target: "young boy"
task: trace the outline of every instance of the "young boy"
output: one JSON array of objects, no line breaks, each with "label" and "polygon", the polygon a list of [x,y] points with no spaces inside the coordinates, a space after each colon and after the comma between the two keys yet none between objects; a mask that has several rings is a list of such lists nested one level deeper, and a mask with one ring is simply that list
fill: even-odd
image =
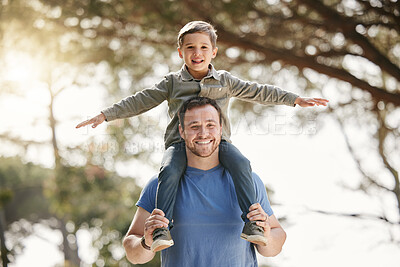
[{"label": "young boy", "polygon": [[[254,222],[250,222],[247,217],[250,206],[256,202],[255,188],[252,179],[250,163],[230,142],[230,124],[227,116],[229,100],[232,97],[263,104],[281,104],[305,107],[317,105],[327,106],[328,100],[319,98],[302,98],[295,94],[284,91],[272,85],[263,85],[238,79],[226,71],[216,71],[211,63],[212,59],[216,57],[218,49],[216,45],[217,34],[214,28],[208,23],[201,21],[191,21],[180,30],[178,37],[178,53],[185,63],[180,71],[169,74],[159,83],[150,88],[141,91],[104,110],[98,115],[77,125],[77,128],[90,124],[94,128],[103,122],[121,118],[126,118],[138,115],[161,104],[164,100],[168,100],[168,111],[171,121],[167,127],[164,138],[166,150],[164,154],[160,171],[156,200],[156,207],[164,212],[166,218],[170,221],[169,228],[173,227],[172,220],[176,194],[180,179],[185,170],[186,162],[185,146],[179,134],[177,113],[183,102],[195,96],[202,96],[215,99],[222,110],[222,120],[223,132],[219,155],[221,164],[229,171],[233,180],[239,205],[242,211],[242,218],[245,223],[241,237],[253,243],[266,245],[263,229]],[[155,252],[174,245],[168,228],[159,228],[154,231],[151,249]]]}]

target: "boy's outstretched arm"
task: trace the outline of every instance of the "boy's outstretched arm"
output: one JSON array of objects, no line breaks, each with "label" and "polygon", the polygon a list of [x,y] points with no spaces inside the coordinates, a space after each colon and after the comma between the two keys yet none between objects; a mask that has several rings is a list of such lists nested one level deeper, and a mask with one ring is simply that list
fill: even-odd
[{"label": "boy's outstretched arm", "polygon": [[323,106],[327,106],[327,104],[329,101],[329,100],[321,98],[305,98],[299,97],[295,100],[294,104],[296,104],[302,107],[308,107],[317,105],[318,106],[322,105]]},{"label": "boy's outstretched arm", "polygon": [[92,118],[82,122],[77,125],[76,128],[79,128],[93,123],[92,128],[98,127],[97,126],[100,124],[104,122],[106,118],[104,114],[102,113],[100,113],[100,114]]}]

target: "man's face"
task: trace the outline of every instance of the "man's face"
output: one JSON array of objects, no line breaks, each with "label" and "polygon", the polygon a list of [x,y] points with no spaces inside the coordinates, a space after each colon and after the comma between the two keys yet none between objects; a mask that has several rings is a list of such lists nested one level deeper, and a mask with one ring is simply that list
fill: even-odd
[{"label": "man's face", "polygon": [[179,56],[183,59],[185,63],[188,68],[189,73],[196,79],[201,79],[206,76],[208,72],[208,68],[211,61],[216,56],[217,52],[217,48],[213,48],[209,35],[205,33],[192,33],[184,36],[182,47],[178,48]]},{"label": "man's face", "polygon": [[200,157],[208,157],[214,153],[220,144],[222,132],[222,128],[220,124],[219,116],[217,110],[211,105],[208,105],[200,107],[192,108],[191,110],[187,110],[184,119],[184,131],[181,126],[179,127],[180,133],[182,137],[185,141],[187,149],[193,154]]}]

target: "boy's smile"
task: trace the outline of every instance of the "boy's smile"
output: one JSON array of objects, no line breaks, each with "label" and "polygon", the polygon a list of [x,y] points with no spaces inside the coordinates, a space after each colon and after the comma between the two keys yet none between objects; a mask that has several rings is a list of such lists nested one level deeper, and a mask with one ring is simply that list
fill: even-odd
[{"label": "boy's smile", "polygon": [[208,73],[210,63],[212,59],[216,56],[218,48],[217,47],[213,48],[209,35],[205,33],[193,33],[185,35],[182,46],[178,49],[179,55],[184,61],[187,67],[190,74],[196,79],[201,79],[205,77]]}]

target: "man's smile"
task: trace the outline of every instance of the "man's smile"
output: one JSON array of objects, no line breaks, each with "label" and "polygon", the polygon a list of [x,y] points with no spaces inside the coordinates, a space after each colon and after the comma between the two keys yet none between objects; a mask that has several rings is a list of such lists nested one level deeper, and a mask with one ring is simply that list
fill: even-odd
[{"label": "man's smile", "polygon": [[206,145],[211,143],[213,141],[211,140],[206,140],[202,141],[195,141],[196,144],[202,145]]}]

